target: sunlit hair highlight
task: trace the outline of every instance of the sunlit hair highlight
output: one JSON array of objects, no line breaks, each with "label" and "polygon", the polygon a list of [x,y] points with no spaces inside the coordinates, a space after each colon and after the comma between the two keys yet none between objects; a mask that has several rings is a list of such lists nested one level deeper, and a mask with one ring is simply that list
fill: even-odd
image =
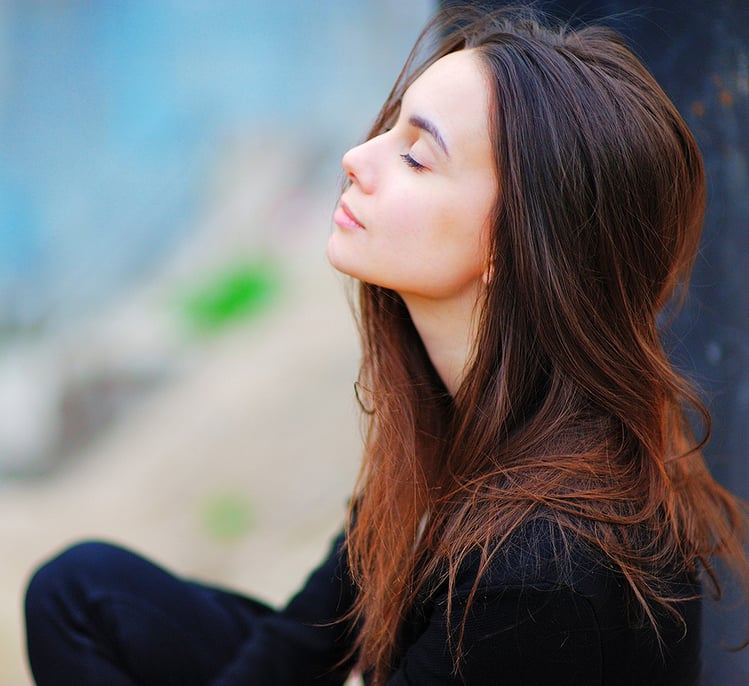
[{"label": "sunlit hair highlight", "polygon": [[[371,674],[375,684],[384,684],[398,649],[399,632],[419,592],[444,584],[453,589],[457,571],[469,552],[482,551],[482,572],[514,530],[533,519],[548,521],[569,541],[580,540],[597,547],[622,573],[645,618],[657,632],[662,611],[675,612],[664,577],[684,569],[696,573],[699,565],[720,593],[712,561],[722,556],[742,578],[749,578],[743,547],[746,515],[743,505],[709,476],[700,451],[709,434],[710,416],[688,382],[672,367],[663,348],[657,318],[684,294],[698,247],[705,202],[705,179],[700,152],[688,127],[660,87],[614,32],[598,27],[546,26],[528,9],[492,13],[449,11],[438,16],[422,35],[371,130],[370,139],[394,126],[404,91],[434,60],[466,47],[476,51],[489,84],[491,132],[499,185],[490,244],[490,277],[482,303],[474,359],[453,399],[435,372],[399,294],[362,282],[357,311],[364,353],[358,385],[367,430],[363,463],[349,521],[347,548],[358,597],[354,611],[360,667]],[[700,440],[694,438],[686,413],[701,418]],[[458,670],[461,652],[459,628],[453,650]]]}]

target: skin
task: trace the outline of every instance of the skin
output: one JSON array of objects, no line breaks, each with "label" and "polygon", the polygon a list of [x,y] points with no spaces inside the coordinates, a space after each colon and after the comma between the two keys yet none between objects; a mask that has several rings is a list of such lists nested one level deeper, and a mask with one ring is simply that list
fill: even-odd
[{"label": "skin", "polygon": [[406,304],[433,363],[450,393],[456,393],[471,355],[475,333],[475,310],[485,285],[491,212],[498,190],[489,130],[489,86],[478,56],[468,49],[445,56],[429,67],[407,90],[394,128],[346,152],[341,163],[351,182],[334,215],[335,227],[328,241],[327,254],[332,265],[345,274],[398,292]]}]

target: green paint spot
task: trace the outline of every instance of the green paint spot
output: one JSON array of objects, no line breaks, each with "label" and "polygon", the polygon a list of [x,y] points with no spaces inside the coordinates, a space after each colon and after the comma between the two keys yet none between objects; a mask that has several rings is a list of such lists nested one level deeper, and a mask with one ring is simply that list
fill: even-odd
[{"label": "green paint spot", "polygon": [[248,499],[244,495],[225,493],[210,497],[206,502],[202,510],[202,523],[209,537],[223,541],[235,541],[248,533],[252,525],[251,507]]},{"label": "green paint spot", "polygon": [[216,275],[203,286],[197,289],[185,298],[183,306],[184,315],[190,329],[201,334],[215,333],[238,320],[245,319],[258,313],[267,307],[280,289],[280,276],[278,266],[270,260],[259,260],[255,262],[236,265]]}]

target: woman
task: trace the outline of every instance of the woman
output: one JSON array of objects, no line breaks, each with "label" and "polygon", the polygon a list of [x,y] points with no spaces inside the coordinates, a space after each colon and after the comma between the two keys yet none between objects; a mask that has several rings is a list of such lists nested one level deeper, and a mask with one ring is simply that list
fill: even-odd
[{"label": "woman", "polygon": [[684,290],[698,244],[706,191],[701,156],[687,127],[661,89],[615,34],[601,28],[543,28],[529,12],[441,16],[422,36],[367,139],[342,158],[347,179],[327,249],[332,266],[358,280],[363,359],[357,394],[369,424],[364,459],[345,533],[289,606],[277,612],[250,599],[176,578],[129,552],[97,542],[75,546],[40,569],[30,584],[26,605],[30,662],[38,684],[340,684],[355,666],[370,684],[696,684],[699,676],[701,578],[719,593],[712,560],[721,556],[745,582],[749,572],[743,550],[744,507],[710,478],[688,425],[688,410],[710,419],[690,387],[671,367],[659,341],[658,322]]}]

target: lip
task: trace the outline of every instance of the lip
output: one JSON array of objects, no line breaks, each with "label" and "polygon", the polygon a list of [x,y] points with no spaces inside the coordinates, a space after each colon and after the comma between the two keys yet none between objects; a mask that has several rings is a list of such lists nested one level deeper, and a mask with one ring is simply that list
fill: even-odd
[{"label": "lip", "polygon": [[335,211],[333,217],[333,221],[341,228],[355,230],[365,230],[365,228],[359,221],[346,203],[341,199],[339,206]]}]

